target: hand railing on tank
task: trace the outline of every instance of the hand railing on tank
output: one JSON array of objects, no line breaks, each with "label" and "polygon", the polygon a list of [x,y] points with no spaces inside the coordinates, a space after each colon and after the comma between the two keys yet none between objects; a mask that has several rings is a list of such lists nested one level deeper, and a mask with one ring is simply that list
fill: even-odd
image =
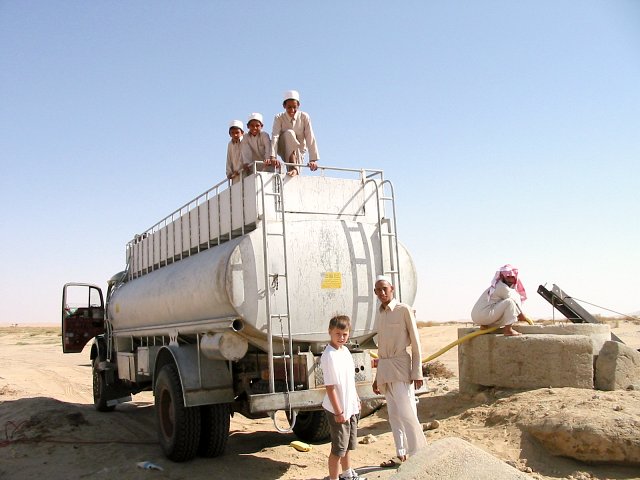
[{"label": "hand railing on tank", "polygon": [[[126,251],[128,279],[133,279],[229,240],[235,235],[244,235],[247,227],[247,223],[244,205],[244,182],[240,182],[242,204],[238,210],[241,218],[239,231],[234,233],[233,224],[234,211],[238,207],[233,200],[230,180],[223,180],[195,198],[184,204],[127,243]],[[222,192],[229,192],[228,206],[222,207]],[[212,215],[211,207],[215,209],[216,214]],[[212,207],[211,199],[217,199]],[[212,216],[216,222],[211,222]],[[206,221],[201,217],[206,216]]]},{"label": "hand railing on tank", "polygon": [[[257,218],[247,216],[247,201],[253,202],[253,196],[247,200],[245,193],[245,181],[240,182],[240,198],[242,203],[238,204],[232,181],[225,179],[180,207],[128,242],[126,248],[127,279],[131,280],[229,240],[236,236],[245,234],[249,226],[256,226]],[[354,173],[360,174],[361,180],[377,178],[382,179],[382,171],[378,170],[344,168],[324,166],[318,166],[318,174],[323,177],[329,172],[333,173],[332,177],[352,177]],[[308,165],[291,164],[285,163],[285,166],[294,165],[300,169],[307,169]],[[252,169],[254,174],[263,162],[255,162]],[[239,213],[239,226],[234,220],[234,213]]]}]

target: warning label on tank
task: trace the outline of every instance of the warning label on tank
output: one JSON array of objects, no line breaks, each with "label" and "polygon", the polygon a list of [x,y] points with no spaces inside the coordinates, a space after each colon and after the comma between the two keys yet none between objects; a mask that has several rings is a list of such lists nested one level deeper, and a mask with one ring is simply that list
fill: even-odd
[{"label": "warning label on tank", "polygon": [[324,277],[322,281],[321,288],[324,289],[340,289],[342,286],[342,278],[340,272],[325,272]]}]

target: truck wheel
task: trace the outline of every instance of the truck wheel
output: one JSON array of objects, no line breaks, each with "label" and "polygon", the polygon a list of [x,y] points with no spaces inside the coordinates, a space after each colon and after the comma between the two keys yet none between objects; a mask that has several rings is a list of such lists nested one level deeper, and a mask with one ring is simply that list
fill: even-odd
[{"label": "truck wheel", "polygon": [[181,384],[176,366],[171,363],[162,367],[158,375],[154,390],[156,417],[157,415],[159,442],[166,457],[175,462],[181,462],[189,460],[195,457],[200,436],[200,411],[198,407],[189,408],[184,406]]},{"label": "truck wheel", "polygon": [[330,429],[328,421],[325,415],[324,411],[300,411],[297,415],[295,424],[293,428],[294,433],[302,440],[310,442],[315,442],[327,439],[330,435]]},{"label": "truck wheel", "polygon": [[110,412],[115,409],[115,405],[109,406],[107,404],[107,397],[108,387],[105,380],[105,373],[98,370],[98,365],[100,361],[99,357],[95,357],[92,363],[92,374],[93,392],[94,406],[97,411],[104,412]]},{"label": "truck wheel", "polygon": [[230,426],[230,414],[231,410],[229,404],[217,404],[215,405],[208,405],[200,407],[201,426],[200,439],[198,450],[199,455],[205,457],[215,457],[223,454],[226,447]]}]

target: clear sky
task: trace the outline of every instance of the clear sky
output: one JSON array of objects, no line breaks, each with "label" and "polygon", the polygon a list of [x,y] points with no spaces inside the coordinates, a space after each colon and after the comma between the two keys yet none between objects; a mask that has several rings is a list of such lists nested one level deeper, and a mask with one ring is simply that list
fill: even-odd
[{"label": "clear sky", "polygon": [[323,165],[383,169],[397,191],[398,233],[418,264],[419,284],[415,306],[420,320],[464,320],[500,264],[516,264],[529,295],[524,309],[535,318],[552,316],[551,308],[536,292],[538,284],[558,284],[572,296],[625,313],[640,310],[640,3],[634,0],[438,1],[347,1],[297,2],[0,0],[0,177],[2,265],[0,284],[0,323],[59,322],[62,284],[69,281],[87,281],[105,287],[108,277],[124,268],[125,242],[223,178],[229,120],[261,111],[268,133],[285,89],[300,90],[303,110],[311,114]]}]

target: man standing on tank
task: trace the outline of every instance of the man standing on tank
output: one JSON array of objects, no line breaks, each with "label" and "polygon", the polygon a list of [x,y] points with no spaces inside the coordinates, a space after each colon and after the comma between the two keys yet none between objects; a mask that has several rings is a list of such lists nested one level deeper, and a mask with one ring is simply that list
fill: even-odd
[{"label": "man standing on tank", "polygon": [[[300,98],[298,91],[293,90],[285,92],[283,104],[285,111],[276,115],[273,122],[271,142],[271,161],[275,161],[279,154],[285,163],[296,164],[302,164],[304,155],[308,150],[309,156],[309,168],[314,172],[317,168],[317,163],[319,156],[317,145],[310,118],[308,114],[299,110]],[[298,166],[287,165],[288,176],[294,176],[300,174]]]},{"label": "man standing on tank", "polygon": [[[421,364],[421,349],[417,327],[412,310],[409,306],[398,302],[394,297],[394,288],[389,277],[377,276],[374,292],[380,301],[375,323],[378,336],[378,362],[376,378],[373,384],[373,391],[377,394],[383,393],[387,404],[389,421],[392,431],[396,448],[397,459],[391,459],[381,463],[381,467],[391,467],[413,455],[427,444],[417,415],[415,389],[419,389],[423,383]],[[411,356],[407,351],[407,346],[411,346]]]}]

